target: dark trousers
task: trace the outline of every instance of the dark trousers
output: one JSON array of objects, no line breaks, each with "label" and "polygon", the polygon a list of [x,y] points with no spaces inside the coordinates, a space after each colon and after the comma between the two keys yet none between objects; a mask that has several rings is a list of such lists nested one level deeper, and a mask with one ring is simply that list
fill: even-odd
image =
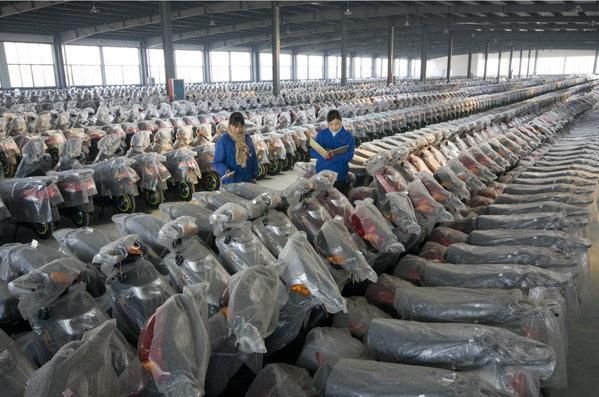
[{"label": "dark trousers", "polygon": [[347,196],[351,186],[349,182],[343,182],[337,181],[334,183],[334,187],[342,193]]}]

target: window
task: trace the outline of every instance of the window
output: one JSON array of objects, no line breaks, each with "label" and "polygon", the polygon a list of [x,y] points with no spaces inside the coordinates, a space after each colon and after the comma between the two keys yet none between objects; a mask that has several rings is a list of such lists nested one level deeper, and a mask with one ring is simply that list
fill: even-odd
[{"label": "window", "polygon": [[230,52],[230,61],[231,77],[231,81],[251,81],[251,53],[247,52]]},{"label": "window", "polygon": [[210,59],[211,77],[212,81],[217,82],[230,81],[229,70],[229,52],[212,52],[210,55]]},{"label": "window", "polygon": [[[589,74],[593,73],[594,59],[594,55],[583,55],[579,56],[565,56],[564,73],[567,74]],[[541,65],[541,60],[539,58],[538,65]]]},{"label": "window", "polygon": [[408,76],[408,60],[404,58],[400,58],[395,60],[395,66],[396,74],[398,78],[407,78]]},{"label": "window", "polygon": [[413,59],[412,61],[411,74],[411,78],[420,78],[420,75],[421,63],[420,59]]},{"label": "window", "polygon": [[162,49],[149,49],[147,53],[148,57],[149,76],[154,79],[156,84],[165,84],[165,76],[164,55]]},{"label": "window", "polygon": [[361,68],[355,68],[356,79],[357,78],[371,78],[372,76],[372,58],[368,57],[364,57],[362,58],[357,58],[361,60],[360,64]]},{"label": "window", "polygon": [[203,82],[204,80],[203,55],[203,51],[179,50],[175,50],[176,70],[177,78],[182,79],[186,82],[192,83]]},{"label": "window", "polygon": [[140,71],[139,50],[136,48],[112,47],[102,47],[104,66],[105,64],[105,77],[107,85],[140,84]]},{"label": "window", "polygon": [[65,55],[65,63],[67,79],[67,84],[76,86],[83,85],[103,85],[102,76],[100,54],[100,47],[95,46],[64,45]]},{"label": "window", "polygon": [[303,80],[308,79],[308,56],[306,55],[297,55],[296,58],[296,78],[299,80]]},{"label": "window", "polygon": [[260,53],[259,56],[260,69],[259,78],[260,80],[265,81],[272,80],[272,53]]},{"label": "window", "polygon": [[386,78],[388,73],[388,67],[387,62],[388,58],[376,58],[375,69],[375,78]]},{"label": "window", "polygon": [[328,78],[331,79],[340,79],[341,77],[341,66],[342,60],[340,56],[329,56],[328,59]]},{"label": "window", "polygon": [[290,54],[280,54],[280,79],[283,80],[291,80],[292,76],[292,55]]},{"label": "window", "polygon": [[310,55],[308,58],[308,79],[323,79],[323,72],[324,64],[323,56],[317,55]]},{"label": "window", "polygon": [[41,87],[56,86],[55,79],[53,61],[52,48],[50,44],[22,43],[4,42],[7,63],[10,81],[12,87]]}]

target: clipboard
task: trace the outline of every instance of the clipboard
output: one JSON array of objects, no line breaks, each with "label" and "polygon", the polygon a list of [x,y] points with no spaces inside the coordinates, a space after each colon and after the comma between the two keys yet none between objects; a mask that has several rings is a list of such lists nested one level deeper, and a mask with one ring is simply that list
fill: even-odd
[{"label": "clipboard", "polygon": [[[312,138],[310,140],[310,147],[312,148],[321,155],[321,156],[326,157],[329,150],[325,149]],[[331,152],[333,156],[340,154],[346,153],[350,147],[347,145],[340,147],[329,151]]]}]

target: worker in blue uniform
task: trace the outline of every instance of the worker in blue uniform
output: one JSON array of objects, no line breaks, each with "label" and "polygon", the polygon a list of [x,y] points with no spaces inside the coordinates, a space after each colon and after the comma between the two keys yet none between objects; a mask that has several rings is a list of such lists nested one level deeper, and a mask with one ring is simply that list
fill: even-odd
[{"label": "worker in blue uniform", "polygon": [[258,173],[258,163],[254,146],[251,137],[244,132],[244,116],[239,112],[235,112],[230,115],[228,129],[217,141],[215,145],[215,151],[213,163],[213,168],[220,176],[223,184],[242,182],[250,182],[255,183]]},{"label": "worker in blue uniform", "polygon": [[[310,151],[312,157],[316,159],[316,172],[327,170],[333,171],[337,173],[337,179],[334,186],[346,195],[350,187],[350,182],[348,178],[349,166],[349,161],[353,158],[355,150],[355,141],[353,135],[343,127],[341,115],[338,110],[330,110],[327,115],[328,128],[320,131],[314,140],[329,152],[325,157],[312,148]],[[348,146],[347,152],[335,154],[330,151],[344,146]]]}]

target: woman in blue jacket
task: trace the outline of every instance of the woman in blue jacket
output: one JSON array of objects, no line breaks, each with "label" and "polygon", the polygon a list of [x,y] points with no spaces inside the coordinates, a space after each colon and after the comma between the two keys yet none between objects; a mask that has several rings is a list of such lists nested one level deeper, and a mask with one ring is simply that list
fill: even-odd
[{"label": "woman in blue jacket", "polygon": [[[337,180],[334,186],[346,195],[349,189],[350,183],[348,179],[349,161],[353,158],[355,150],[355,141],[353,135],[342,126],[342,119],[338,110],[330,110],[327,115],[328,128],[320,131],[315,138],[316,142],[328,151],[327,155],[323,156],[314,149],[310,150],[312,157],[316,159],[316,173],[325,170],[330,170],[337,173]],[[346,152],[333,155],[332,150],[339,148],[345,146],[349,146]]]},{"label": "woman in blue jacket", "polygon": [[255,183],[258,173],[258,164],[255,149],[251,138],[244,133],[244,116],[239,112],[235,112],[230,115],[228,127],[228,131],[221,136],[217,141],[215,145],[215,151],[213,165],[214,170],[220,175],[223,184],[242,182],[250,182]]}]

